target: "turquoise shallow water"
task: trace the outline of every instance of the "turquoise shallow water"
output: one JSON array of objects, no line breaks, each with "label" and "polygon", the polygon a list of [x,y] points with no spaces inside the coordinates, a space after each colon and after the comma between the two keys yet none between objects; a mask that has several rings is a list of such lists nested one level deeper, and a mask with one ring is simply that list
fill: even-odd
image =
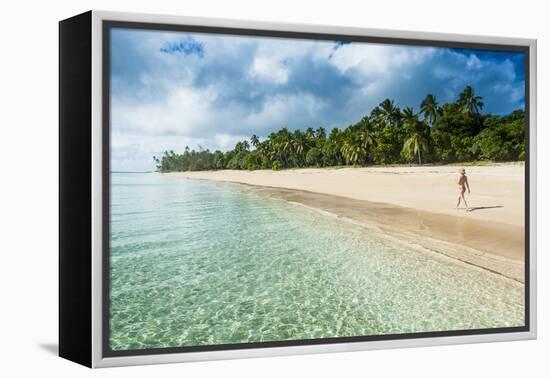
[{"label": "turquoise shallow water", "polygon": [[271,341],[516,326],[524,325],[523,285],[500,276],[433,253],[420,251],[389,239],[373,231],[332,218],[293,204],[244,193],[236,185],[188,180],[152,174],[112,174],[111,237],[111,349],[118,350]]}]

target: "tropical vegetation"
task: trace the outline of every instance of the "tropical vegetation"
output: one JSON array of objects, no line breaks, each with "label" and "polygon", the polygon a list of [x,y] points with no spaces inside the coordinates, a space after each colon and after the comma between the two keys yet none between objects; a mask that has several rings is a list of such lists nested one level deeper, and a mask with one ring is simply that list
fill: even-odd
[{"label": "tropical vegetation", "polygon": [[188,147],[180,154],[168,150],[160,157],[153,158],[160,172],[231,169],[245,170],[340,166],[358,166],[413,163],[417,164],[467,162],[483,160],[500,161],[516,161],[525,159],[525,140],[526,118],[523,110],[516,110],[506,116],[483,113],[483,98],[477,95],[471,86],[466,86],[455,102],[439,104],[435,96],[429,93],[421,103],[418,112],[409,107],[401,109],[391,99],[386,99],[356,123],[343,128],[333,128],[329,132],[323,127],[290,130],[284,127],[263,139],[253,134],[250,139],[238,142],[233,149],[225,152],[205,149],[192,150]]}]

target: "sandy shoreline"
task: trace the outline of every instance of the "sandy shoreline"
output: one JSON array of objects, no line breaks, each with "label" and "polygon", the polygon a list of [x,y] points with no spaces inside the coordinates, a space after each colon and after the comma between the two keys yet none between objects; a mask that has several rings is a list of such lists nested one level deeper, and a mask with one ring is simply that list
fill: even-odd
[{"label": "sandy shoreline", "polygon": [[349,168],[337,169],[306,169],[279,171],[237,171],[180,172],[168,174],[178,177],[245,184],[254,193],[297,203],[334,214],[357,223],[373,226],[400,239],[523,282],[524,278],[524,164],[505,164],[486,166],[466,167],[472,191],[467,198],[473,211],[455,210],[457,192],[455,182],[458,166]]}]

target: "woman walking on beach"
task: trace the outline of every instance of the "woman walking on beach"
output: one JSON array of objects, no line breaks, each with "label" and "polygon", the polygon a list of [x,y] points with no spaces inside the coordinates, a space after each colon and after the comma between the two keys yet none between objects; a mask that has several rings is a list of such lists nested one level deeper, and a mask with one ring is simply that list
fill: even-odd
[{"label": "woman walking on beach", "polygon": [[469,207],[466,200],[464,196],[467,187],[468,193],[470,193],[470,189],[467,177],[465,173],[465,169],[461,168],[459,171],[459,177],[457,182],[458,186],[459,193],[458,200],[456,207],[458,209],[462,199],[468,211]]}]

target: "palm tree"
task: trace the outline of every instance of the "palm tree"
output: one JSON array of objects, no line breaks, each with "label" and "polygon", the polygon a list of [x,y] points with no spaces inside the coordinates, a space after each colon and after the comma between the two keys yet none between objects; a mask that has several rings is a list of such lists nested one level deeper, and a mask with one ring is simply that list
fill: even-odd
[{"label": "palm tree", "polygon": [[414,113],[413,109],[409,107],[406,107],[403,111],[403,120],[405,127],[409,129],[409,130],[413,130],[416,129],[416,126],[418,122],[418,115]]},{"label": "palm tree", "polygon": [[246,141],[238,142],[236,144],[234,150],[237,152],[241,152],[248,151],[249,147],[249,145],[248,141],[244,140]]},{"label": "palm tree", "polygon": [[345,163],[342,158],[342,149],[344,138],[344,132],[337,127],[333,127],[331,131],[325,144],[324,143],[325,153],[326,157],[330,160],[332,165],[337,165]]},{"label": "palm tree", "polygon": [[483,105],[482,97],[475,95],[474,90],[471,86],[467,85],[459,96],[458,103],[464,110],[470,113],[475,113],[479,114],[480,110],[482,109]]},{"label": "palm tree", "polygon": [[292,155],[292,135],[286,127],[274,133],[270,134],[268,138],[271,146],[270,151],[270,158],[272,161],[279,160],[286,168],[289,157]]},{"label": "palm tree", "polygon": [[367,151],[370,151],[377,144],[373,133],[369,130],[365,129],[356,133],[358,138],[360,142]]},{"label": "palm tree", "polygon": [[385,99],[378,107],[374,108],[371,114],[373,118],[379,125],[383,127],[391,125],[395,125],[399,120],[400,116],[400,112],[399,108],[395,105],[393,100]]},{"label": "palm tree", "polygon": [[366,161],[370,151],[374,147],[376,143],[373,134],[368,129],[363,129],[363,130],[355,132],[348,136],[345,140],[342,146],[341,151],[348,164],[355,164],[360,163]]},{"label": "palm tree", "polygon": [[370,121],[369,117],[366,116],[361,119],[357,125],[358,127],[356,134],[362,144],[367,150],[367,151],[371,151],[372,148],[376,146],[376,142],[375,138]]},{"label": "palm tree", "polygon": [[345,141],[342,147],[341,152],[345,159],[348,164],[356,164],[360,161],[364,159],[367,153],[365,148],[359,139],[354,136],[352,136]]},{"label": "palm tree", "polygon": [[324,127],[320,127],[315,131],[315,135],[317,139],[321,139],[322,140],[326,139],[326,131]]},{"label": "palm tree", "polygon": [[412,133],[410,137],[406,140],[403,146],[403,153],[410,157],[417,155],[420,166],[422,164],[421,155],[425,153],[428,149],[428,142],[425,136],[420,132],[417,131]]},{"label": "palm tree", "polygon": [[415,114],[413,108],[408,107],[403,110],[403,120],[405,128],[409,134],[409,138],[404,142],[402,150],[403,154],[409,157],[417,156],[420,164],[422,164],[421,155],[425,153],[428,149],[428,141],[426,137],[426,124],[418,120],[418,114]]},{"label": "palm tree", "polygon": [[475,116],[478,122],[480,130],[482,126],[480,112],[482,110],[484,103],[483,105],[482,97],[475,95],[474,90],[469,84],[464,89],[460,94],[457,103],[461,107],[463,111]]},{"label": "palm tree", "polygon": [[422,101],[420,110],[423,115],[425,120],[432,126],[437,119],[439,115],[439,109],[438,104],[436,98],[432,94],[428,94],[424,100]]},{"label": "palm tree", "polygon": [[357,123],[353,126],[353,129],[366,130],[372,130],[372,125],[370,120],[368,116],[365,116]]},{"label": "palm tree", "polygon": [[153,160],[155,164],[156,168],[157,171],[161,171],[162,166],[161,164],[161,160],[155,156],[153,156]]},{"label": "palm tree", "polygon": [[296,130],[292,136],[291,145],[295,156],[297,160],[300,166],[305,160],[305,155],[308,144],[306,135],[299,130]]},{"label": "palm tree", "polygon": [[259,145],[260,141],[257,135],[255,134],[253,134],[250,139],[251,144],[252,144],[256,149],[258,145]]}]

